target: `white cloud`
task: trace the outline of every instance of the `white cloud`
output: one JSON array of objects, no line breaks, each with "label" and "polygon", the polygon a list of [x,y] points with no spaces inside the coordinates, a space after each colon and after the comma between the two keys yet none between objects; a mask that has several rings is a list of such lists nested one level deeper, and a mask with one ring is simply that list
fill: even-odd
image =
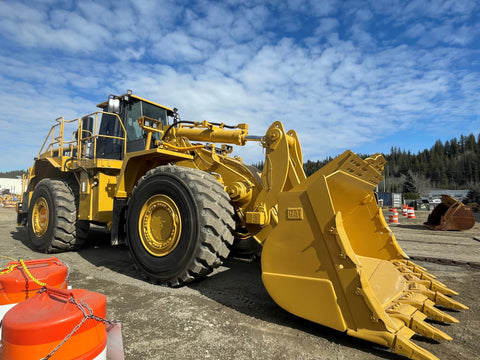
[{"label": "white cloud", "polygon": [[256,49],[246,44],[240,44],[235,46],[229,47],[221,48],[211,54],[211,55],[206,61],[204,65],[209,68],[217,70],[226,74],[233,74],[228,76],[235,76],[236,73],[248,63],[255,54]]},{"label": "white cloud", "polygon": [[420,0],[415,0],[408,3],[404,8],[405,13],[412,15],[422,15],[434,18],[438,18],[449,15],[460,16],[468,16],[473,10],[476,7],[475,2],[471,1],[443,0],[432,0],[428,1]]},{"label": "white cloud", "polygon": [[371,11],[367,8],[362,8],[355,11],[355,20],[359,22],[365,23],[371,21],[373,17],[373,15]]},{"label": "white cloud", "polygon": [[88,22],[85,18],[77,14],[60,9],[52,10],[48,16],[39,10],[25,7],[23,4],[19,4],[17,9],[2,2],[3,18],[0,27],[5,34],[24,46],[48,49],[49,48],[65,50],[66,49],[75,52],[86,52],[94,50],[99,47],[102,42],[108,38],[108,34],[102,26],[98,24]]},{"label": "white cloud", "polygon": [[[27,4],[20,2],[0,2],[0,38],[5,45],[0,49],[0,77],[5,93],[0,96],[0,106],[5,110],[0,117],[0,125],[9,130],[0,134],[1,153],[15,146],[10,131],[19,131],[24,141],[18,159],[1,159],[0,170],[15,167],[13,162],[23,158],[21,167],[27,167],[56,116],[71,118],[90,112],[111,93],[123,93],[126,89],[171,107],[178,107],[184,119],[217,121],[232,124],[248,122],[252,134],[262,135],[272,121],[279,120],[299,133],[306,159],[316,159],[381,139],[418,124],[418,128],[434,130],[437,123],[444,128],[480,128],[478,104],[480,73],[471,63],[477,59],[478,46],[474,41],[480,29],[467,12],[479,9],[459,5],[452,1],[430,1],[422,8],[416,3],[372,1],[359,6],[357,2],[315,1],[263,2],[232,0],[221,2],[199,1],[180,6],[174,1],[164,1],[160,7],[156,1],[109,1],[95,2],[87,0],[67,6],[57,3]],[[255,144],[241,152],[247,161],[261,161],[262,151]],[[447,122],[454,115],[457,124]]]},{"label": "white cloud", "polygon": [[412,38],[417,39],[421,37],[425,34],[426,30],[426,26],[422,23],[415,23],[408,26],[407,29],[404,34],[409,37]]},{"label": "white cloud", "polygon": [[318,36],[324,36],[329,33],[337,29],[339,25],[339,21],[337,19],[333,18],[324,18],[320,19],[319,24],[315,33]]},{"label": "white cloud", "polygon": [[192,37],[181,30],[178,30],[164,35],[161,40],[155,44],[151,50],[152,54],[160,60],[165,60],[169,62],[173,62],[186,63],[202,61],[208,58],[208,53],[214,50],[213,44],[208,41]]},{"label": "white cloud", "polygon": [[288,9],[298,12],[302,14],[308,14],[321,17],[329,15],[336,12],[339,7],[341,2],[336,0],[306,0],[308,1],[300,0],[288,0],[287,5]]}]

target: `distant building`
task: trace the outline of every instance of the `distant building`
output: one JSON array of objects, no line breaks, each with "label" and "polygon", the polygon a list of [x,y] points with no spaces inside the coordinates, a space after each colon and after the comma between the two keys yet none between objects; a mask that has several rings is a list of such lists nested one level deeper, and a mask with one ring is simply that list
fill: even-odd
[{"label": "distant building", "polygon": [[439,189],[434,189],[429,192],[428,199],[429,203],[440,203],[441,201],[441,195],[448,195],[460,201],[467,197],[469,190],[459,190]]},{"label": "distant building", "polygon": [[402,206],[402,195],[403,194],[399,193],[379,192],[377,194],[380,201],[381,199],[381,206],[385,206],[400,207]]},{"label": "distant building", "polygon": [[5,193],[14,194],[20,194],[22,190],[22,180],[18,178],[0,178],[0,195]]},{"label": "distant building", "polygon": [[[441,195],[448,195],[462,202],[467,196],[469,190],[459,190],[439,189],[435,189],[430,191],[428,197],[423,197],[422,200],[418,200],[419,203],[429,203],[431,208],[432,208],[441,203]],[[409,199],[403,199],[403,194],[399,193],[377,192],[378,198],[382,206],[401,207],[403,203],[413,207],[414,200]]]}]

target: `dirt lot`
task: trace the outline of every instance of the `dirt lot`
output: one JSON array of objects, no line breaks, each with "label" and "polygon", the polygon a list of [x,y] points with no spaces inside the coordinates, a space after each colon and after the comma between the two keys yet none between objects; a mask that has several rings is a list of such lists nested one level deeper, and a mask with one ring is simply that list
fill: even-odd
[{"label": "dirt lot", "polygon": [[[156,286],[142,281],[134,270],[125,247],[110,247],[108,236],[101,228],[90,231],[88,246],[78,252],[60,254],[56,256],[71,267],[70,284],[76,288],[83,288],[105,294],[108,300],[108,318],[121,321],[126,359],[133,360],[158,359],[396,359],[406,359],[382,347],[350,337],[328,328],[300,319],[280,309],[269,297],[262,286],[260,264],[229,260],[209,278],[189,286],[177,289]],[[460,232],[436,232],[428,230],[421,225],[428,214],[417,211],[417,219],[400,219],[400,223],[393,230],[405,251],[433,273],[443,282],[461,293],[456,299],[470,307],[469,311],[453,312],[461,323],[452,325],[433,324],[454,338],[453,342],[438,342],[415,337],[416,343],[443,359],[475,359],[480,352],[480,306],[477,301],[480,296],[480,222],[471,230]],[[33,259],[48,256],[33,251],[23,229],[15,226],[15,210],[0,208],[0,255],[16,258]],[[5,266],[8,260],[0,259],[0,265]]]}]

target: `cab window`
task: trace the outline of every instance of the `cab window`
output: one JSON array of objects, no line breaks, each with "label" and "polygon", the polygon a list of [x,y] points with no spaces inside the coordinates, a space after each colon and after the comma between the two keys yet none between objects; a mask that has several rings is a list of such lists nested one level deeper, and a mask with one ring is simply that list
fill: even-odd
[{"label": "cab window", "polygon": [[126,104],[125,109],[124,125],[127,133],[127,141],[134,141],[139,139],[143,139],[143,129],[139,126],[137,121],[140,116],[142,116],[142,102],[138,101],[132,103]]},{"label": "cab window", "polygon": [[167,112],[166,110],[153,105],[148,103],[142,102],[143,108],[143,115],[153,119],[160,120],[164,126],[167,125]]}]

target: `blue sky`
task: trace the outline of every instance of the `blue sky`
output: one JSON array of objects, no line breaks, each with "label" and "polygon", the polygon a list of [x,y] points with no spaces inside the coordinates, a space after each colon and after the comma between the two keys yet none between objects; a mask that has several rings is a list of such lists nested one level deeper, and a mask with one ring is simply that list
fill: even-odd
[{"label": "blue sky", "polygon": [[[138,95],[178,109],[183,119],[222,122],[229,124],[248,123],[252,135],[263,135],[271,122],[281,120],[286,128],[298,131],[305,159],[321,160],[349,149],[359,153],[389,152],[393,145],[415,152],[432,146],[437,141],[480,132],[480,4],[474,0],[405,1],[401,0],[343,1],[328,0],[254,1],[247,0],[203,1],[106,1],[2,0],[0,8],[0,171],[25,169],[30,166],[55,118],[61,116],[70,119],[95,111],[95,105],[105,100],[109,94],[121,94],[131,89]],[[262,149],[254,142],[237,152],[247,162],[257,162],[263,159]]]}]

